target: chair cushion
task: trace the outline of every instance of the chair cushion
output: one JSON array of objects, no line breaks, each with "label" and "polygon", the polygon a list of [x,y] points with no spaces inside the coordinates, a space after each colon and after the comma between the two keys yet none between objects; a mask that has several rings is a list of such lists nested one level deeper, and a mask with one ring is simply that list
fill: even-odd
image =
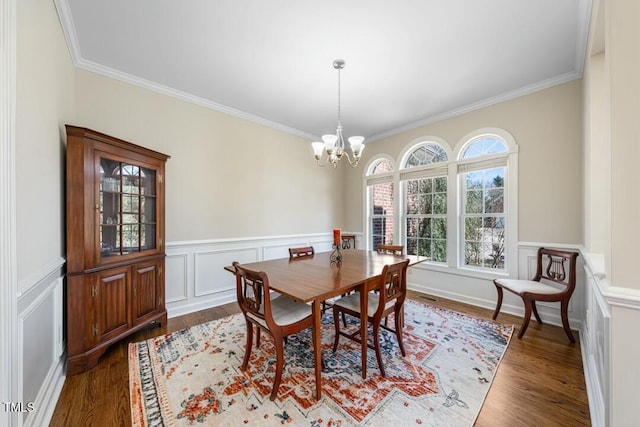
[{"label": "chair cushion", "polygon": [[[339,299],[332,304],[341,307],[360,313],[360,294],[357,292],[348,295]],[[379,301],[379,294],[372,292],[368,292],[368,300],[367,313],[368,317],[373,317],[378,307]],[[387,302],[385,309],[392,307],[396,301],[395,299]]]},{"label": "chair cushion", "polygon": [[495,282],[502,287],[517,294],[521,294],[527,292],[542,294],[557,294],[562,292],[563,290],[540,282],[528,280],[508,279],[497,279]]},{"label": "chair cushion", "polygon": [[[274,321],[278,326],[284,326],[295,323],[303,319],[312,315],[312,309],[310,305],[295,301],[286,296],[281,295],[271,300],[271,308]],[[247,312],[247,315],[257,322],[266,327],[268,326],[265,321]]]}]

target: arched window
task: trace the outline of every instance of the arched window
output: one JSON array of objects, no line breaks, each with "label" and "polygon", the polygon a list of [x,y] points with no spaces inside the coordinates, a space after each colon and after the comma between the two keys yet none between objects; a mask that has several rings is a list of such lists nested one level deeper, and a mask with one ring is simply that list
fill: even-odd
[{"label": "arched window", "polygon": [[447,263],[447,221],[448,155],[446,149],[438,142],[428,141],[419,143],[409,148],[404,158],[400,175],[400,181],[403,197],[403,206],[402,223],[404,227],[404,236],[407,254],[425,256],[432,262]]},{"label": "arched window", "polygon": [[[460,256],[464,266],[474,268],[487,268],[505,270],[508,257],[507,245],[508,241],[509,213],[508,200],[510,179],[509,175],[510,149],[510,135],[500,135],[496,133],[485,133],[477,135],[470,135],[467,140],[460,143],[458,173],[460,185],[459,204],[461,208],[460,217]],[[514,189],[511,193],[515,198],[515,187]]]},{"label": "arched window", "polygon": [[393,178],[394,167],[393,163],[390,159],[384,158],[378,158],[371,161],[367,171],[366,179],[367,195],[367,220],[369,241],[371,250],[375,250],[378,244],[392,244],[394,237],[394,176]]}]

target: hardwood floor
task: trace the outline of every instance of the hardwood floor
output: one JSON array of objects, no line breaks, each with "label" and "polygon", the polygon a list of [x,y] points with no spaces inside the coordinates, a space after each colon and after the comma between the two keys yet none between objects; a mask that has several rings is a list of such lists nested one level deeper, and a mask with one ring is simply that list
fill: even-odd
[{"label": "hardwood floor", "polygon": [[[570,344],[562,328],[550,325],[540,325],[532,321],[523,339],[519,341],[517,334],[521,318],[501,313],[497,321],[516,325],[516,330],[498,370],[496,377],[476,422],[476,426],[590,426],[590,417],[579,342]],[[239,312],[237,304],[233,303],[170,319],[165,327],[149,327],[112,346],[101,358],[98,366],[88,372],[67,378],[51,421],[51,426],[127,426],[131,425],[130,416],[127,349],[128,344]],[[490,319],[493,311],[410,291],[410,299],[466,313],[477,317]]]}]

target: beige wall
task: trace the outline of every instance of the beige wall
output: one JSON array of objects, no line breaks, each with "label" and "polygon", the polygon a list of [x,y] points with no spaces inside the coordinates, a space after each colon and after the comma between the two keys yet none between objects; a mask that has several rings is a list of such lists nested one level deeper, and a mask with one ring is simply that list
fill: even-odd
[{"label": "beige wall", "polygon": [[76,76],[76,124],[115,136],[170,155],[166,171],[167,242],[328,232],[333,228],[342,225],[341,171],[316,167],[309,141],[292,135],[155,92],[78,69]]},{"label": "beige wall", "polygon": [[63,34],[52,1],[29,0],[18,2],[16,121],[16,171],[17,261],[19,282],[25,277],[46,272],[42,270],[54,265],[65,256],[64,237],[65,224],[64,207],[64,141],[62,131],[65,122],[72,120],[74,113],[74,70]]},{"label": "beige wall", "polygon": [[[570,244],[582,244],[582,238],[582,103],[581,80],[567,83],[431,124],[367,144],[362,163],[366,164],[375,154],[386,153],[398,161],[401,153],[409,143],[419,137],[432,136],[442,138],[453,148],[465,135],[480,128],[491,127],[501,128],[511,133],[519,146],[519,242],[548,242]],[[348,171],[348,190],[345,196],[345,226],[350,229],[362,230],[362,176],[364,169],[359,167],[357,171]]]},{"label": "beige wall", "polygon": [[608,87],[605,77],[605,63],[604,52],[599,52],[586,58],[585,72],[583,77],[585,130],[584,140],[585,150],[584,184],[585,190],[585,238],[584,245],[587,252],[602,254],[610,254],[611,204],[611,163],[609,129]]},{"label": "beige wall", "polygon": [[640,82],[638,78],[640,71],[640,33],[637,26],[640,21],[640,3],[636,1],[622,0],[611,0],[606,2],[606,41],[605,46],[606,78],[610,91],[609,106],[611,161],[611,244],[610,271],[611,281],[617,286],[640,289],[637,267],[637,247],[640,240],[640,229],[638,225],[640,214],[640,199],[638,193],[640,186],[640,175],[638,171],[638,159],[640,155]]}]

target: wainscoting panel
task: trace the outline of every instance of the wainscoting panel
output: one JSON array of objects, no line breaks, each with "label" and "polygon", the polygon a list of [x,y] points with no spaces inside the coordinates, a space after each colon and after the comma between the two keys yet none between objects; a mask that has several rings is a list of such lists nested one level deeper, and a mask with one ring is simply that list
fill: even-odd
[{"label": "wainscoting panel", "polygon": [[197,298],[221,292],[235,291],[231,274],[223,269],[234,261],[245,263],[255,262],[259,259],[258,254],[261,248],[255,247],[242,249],[225,249],[197,252],[194,254],[195,282],[195,289],[194,296]]},{"label": "wainscoting panel", "polygon": [[[18,368],[17,372],[20,401],[25,408],[20,425],[31,426],[47,425],[64,382],[64,350],[65,346],[63,330],[63,287],[64,279],[62,265],[57,265],[54,271],[49,272],[40,280],[28,287],[23,280],[23,288],[27,290],[20,294],[18,300]],[[30,406],[34,411],[29,411]]]},{"label": "wainscoting panel", "polygon": [[165,263],[165,288],[165,300],[167,304],[170,303],[185,300],[188,298],[188,268],[187,266],[189,254],[187,253],[174,253],[166,256]]},{"label": "wainscoting panel", "polygon": [[596,426],[604,426],[608,417],[609,376],[610,342],[610,325],[611,315],[610,308],[604,299],[598,285],[597,280],[589,265],[585,265],[587,299],[584,329],[581,334],[582,338],[581,347],[585,369],[585,379],[589,396],[592,424]]}]

